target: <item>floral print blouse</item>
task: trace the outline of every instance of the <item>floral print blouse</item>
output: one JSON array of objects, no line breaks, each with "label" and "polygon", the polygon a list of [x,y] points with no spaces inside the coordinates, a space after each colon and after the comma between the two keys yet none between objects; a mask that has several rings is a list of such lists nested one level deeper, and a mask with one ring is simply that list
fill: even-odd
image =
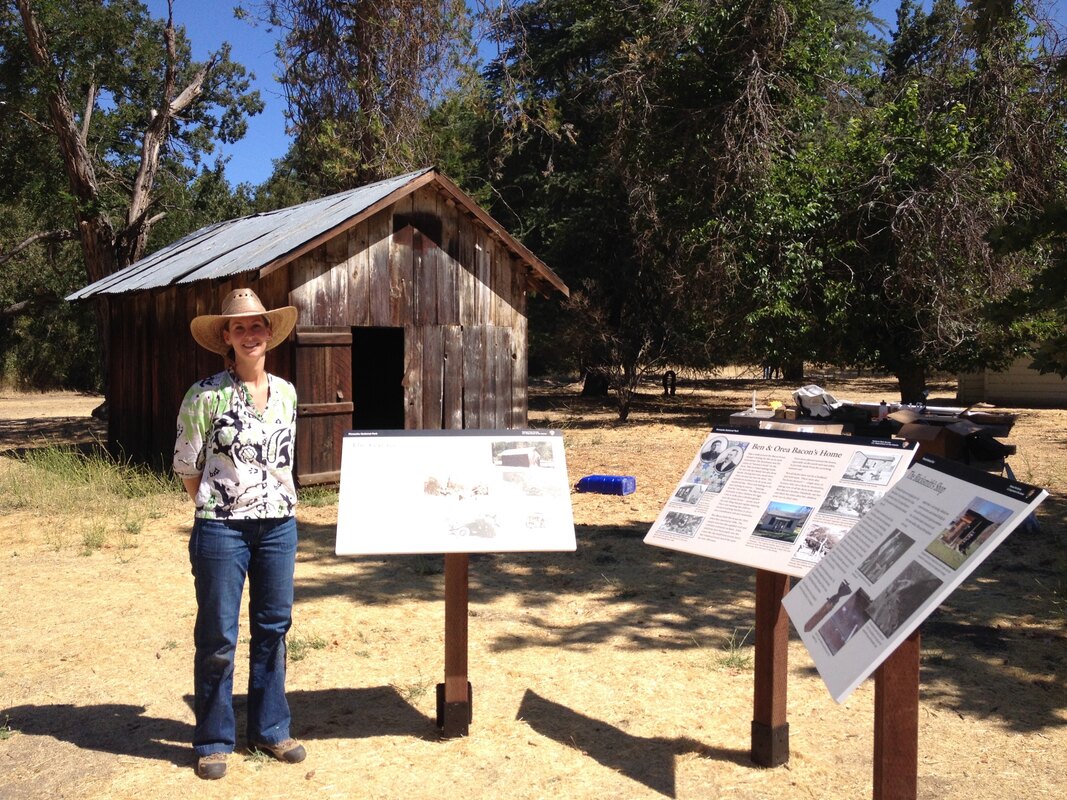
[{"label": "floral print blouse", "polygon": [[296,393],[292,383],[268,374],[268,402],[262,414],[254,407],[248,390],[232,371],[227,370],[194,384],[186,394],[178,414],[173,469],[182,478],[202,477],[195,500],[197,517],[209,519],[259,519],[291,517],[297,502],[292,470],[295,445]]}]

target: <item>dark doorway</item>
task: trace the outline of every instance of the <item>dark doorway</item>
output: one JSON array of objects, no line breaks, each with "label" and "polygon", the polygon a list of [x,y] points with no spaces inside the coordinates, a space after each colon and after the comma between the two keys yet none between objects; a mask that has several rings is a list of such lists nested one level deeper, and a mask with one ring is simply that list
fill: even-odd
[{"label": "dark doorway", "polygon": [[358,327],[352,329],[353,430],[405,429],[404,379],[404,328]]}]

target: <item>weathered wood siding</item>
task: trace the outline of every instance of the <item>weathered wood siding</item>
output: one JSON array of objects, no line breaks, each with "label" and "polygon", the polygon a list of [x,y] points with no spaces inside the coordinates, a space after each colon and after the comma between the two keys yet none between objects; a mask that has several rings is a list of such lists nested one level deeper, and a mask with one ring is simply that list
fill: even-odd
[{"label": "weathered wood siding", "polygon": [[221,282],[205,281],[109,298],[112,338],[109,438],[113,450],[133,459],[167,467],[172,456],[177,410],[190,385],[222,369],[222,358],[194,344],[188,322],[198,314],[218,312],[222,299],[232,288],[251,287],[269,308],[290,304],[298,307],[300,332],[268,353],[267,370],[295,383],[302,408],[298,416],[298,471],[319,481],[340,470],[340,434],[346,426],[337,404],[351,402],[351,386],[344,387],[345,361],[350,381],[351,355],[314,344],[316,331],[349,337],[354,327],[398,327],[404,330],[405,426],[410,429],[473,428],[518,428],[527,425],[526,280],[523,266],[494,234],[432,186],[426,186],[264,277],[249,272]]},{"label": "weathered wood siding", "polygon": [[1032,359],[1020,357],[1006,370],[999,372],[988,371],[959,375],[957,394],[958,401],[964,403],[986,402],[1009,406],[1067,407],[1067,380],[1053,373],[1043,374],[1028,367]]},{"label": "weathered wood siding", "polygon": [[291,264],[290,302],[299,308],[301,324],[404,327],[405,337],[406,427],[413,429],[522,427],[527,424],[526,281],[507,248],[429,186],[416,192]]}]

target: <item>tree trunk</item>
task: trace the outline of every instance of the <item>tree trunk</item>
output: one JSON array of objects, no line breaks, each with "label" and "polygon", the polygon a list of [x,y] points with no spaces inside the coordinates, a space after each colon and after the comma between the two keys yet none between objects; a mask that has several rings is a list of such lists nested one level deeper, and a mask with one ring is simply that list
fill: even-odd
[{"label": "tree trunk", "polygon": [[605,397],[609,394],[610,381],[607,373],[602,370],[591,369],[586,372],[584,378],[581,396],[586,397]]},{"label": "tree trunk", "polygon": [[804,379],[804,363],[802,359],[792,359],[785,364],[782,370],[782,376],[785,380],[797,383],[803,383]]},{"label": "tree trunk", "polygon": [[925,401],[924,393],[926,388],[925,378],[926,374],[925,364],[915,363],[905,363],[898,366],[894,372],[897,379],[902,403],[921,403]]}]

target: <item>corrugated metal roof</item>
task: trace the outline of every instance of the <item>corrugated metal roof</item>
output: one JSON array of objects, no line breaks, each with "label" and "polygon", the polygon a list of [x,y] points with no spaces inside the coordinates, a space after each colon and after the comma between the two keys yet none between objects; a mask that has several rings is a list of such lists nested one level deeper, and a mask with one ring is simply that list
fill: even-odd
[{"label": "corrugated metal roof", "polygon": [[66,300],[79,300],[102,294],[117,294],[209,279],[216,279],[259,269],[278,260],[307,242],[326,233],[433,170],[429,168],[291,207],[210,225],[192,233],[131,265],[69,295]]}]

